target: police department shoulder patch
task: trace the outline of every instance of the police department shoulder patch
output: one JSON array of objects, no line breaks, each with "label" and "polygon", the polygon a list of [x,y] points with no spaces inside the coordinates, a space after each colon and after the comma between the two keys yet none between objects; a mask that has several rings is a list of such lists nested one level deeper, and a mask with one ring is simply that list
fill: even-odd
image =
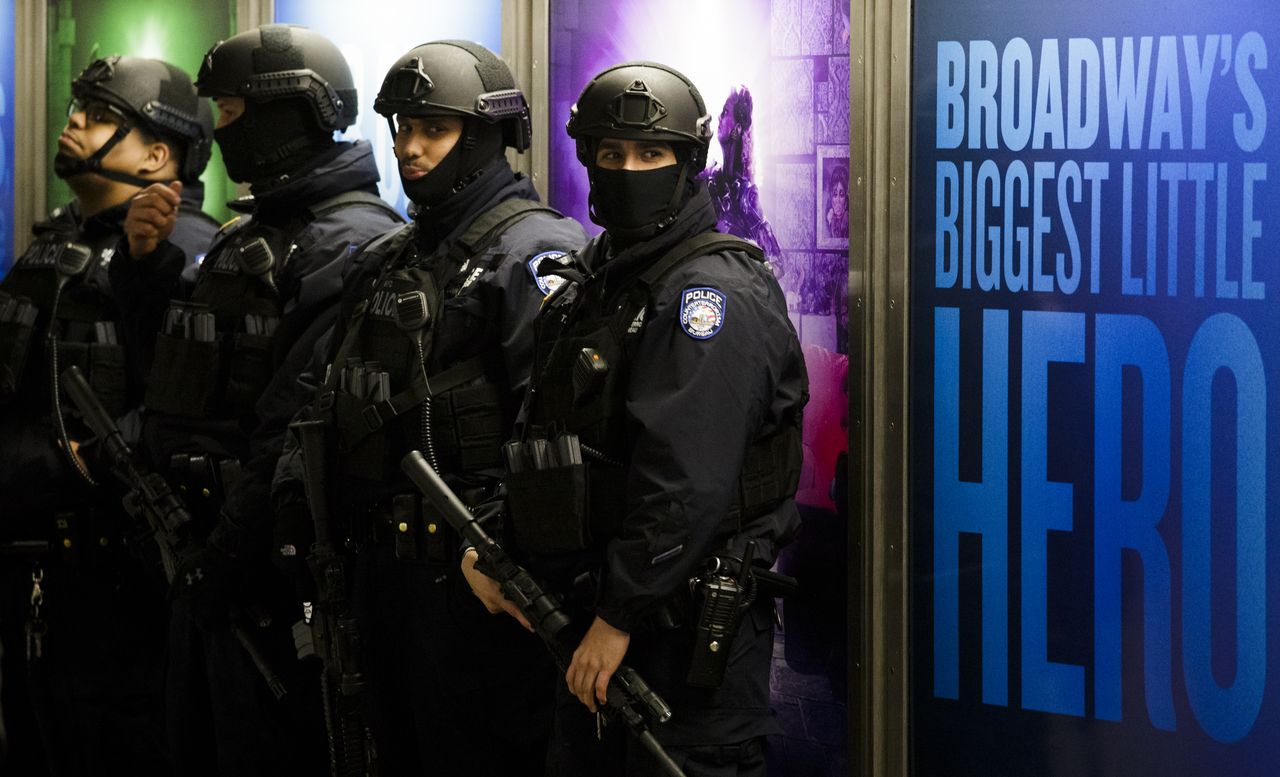
[{"label": "police department shoulder patch", "polygon": [[726,295],[716,289],[708,287],[685,288],[681,294],[680,324],[686,334],[695,339],[706,340],[717,334],[724,325],[727,301]]},{"label": "police department shoulder patch", "polygon": [[545,260],[550,260],[565,266],[570,265],[565,251],[547,251],[531,257],[526,264],[539,290],[545,295],[550,295],[565,283],[565,279],[561,276],[553,275],[539,276],[538,271],[539,265]]}]

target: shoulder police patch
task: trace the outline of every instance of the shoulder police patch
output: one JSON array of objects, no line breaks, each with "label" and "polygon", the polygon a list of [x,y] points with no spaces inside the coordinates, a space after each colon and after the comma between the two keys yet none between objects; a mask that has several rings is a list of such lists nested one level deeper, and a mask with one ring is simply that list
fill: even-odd
[{"label": "shoulder police patch", "polygon": [[538,274],[539,265],[545,260],[555,261],[562,265],[566,266],[570,263],[564,258],[568,255],[562,251],[548,251],[533,256],[527,263],[528,268],[539,290],[545,295],[549,295],[565,283],[564,277],[554,275],[542,276]]},{"label": "shoulder police patch", "polygon": [[727,300],[726,295],[716,289],[708,287],[685,288],[681,294],[680,324],[684,331],[691,337],[698,340],[706,340],[717,334],[724,325]]}]

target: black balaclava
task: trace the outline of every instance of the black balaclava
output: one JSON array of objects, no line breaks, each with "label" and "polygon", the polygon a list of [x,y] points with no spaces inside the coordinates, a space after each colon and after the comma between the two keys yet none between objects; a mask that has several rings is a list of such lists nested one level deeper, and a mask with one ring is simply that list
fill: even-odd
[{"label": "black balaclava", "polygon": [[254,183],[266,181],[285,173],[293,172],[311,158],[334,145],[333,131],[321,129],[310,106],[300,99],[284,99],[261,103],[246,99],[244,113],[231,123],[214,130],[214,137],[220,148],[228,175],[233,181]]},{"label": "black balaclava", "polygon": [[431,172],[422,178],[412,181],[400,180],[407,197],[418,206],[418,214],[423,215],[430,213],[467,187],[476,177],[476,173],[497,157],[502,156],[504,147],[502,127],[497,124],[491,124],[472,117],[466,117],[463,121],[462,133],[454,146]]},{"label": "black balaclava", "polygon": [[588,168],[590,187],[590,217],[593,222],[605,228],[611,236],[625,242],[633,242],[650,238],[671,224],[696,190],[696,176],[690,173],[692,153],[686,145],[672,143],[677,160],[675,164],[656,169],[640,171],[613,170],[601,168],[594,163],[595,151],[591,155],[592,163]]}]

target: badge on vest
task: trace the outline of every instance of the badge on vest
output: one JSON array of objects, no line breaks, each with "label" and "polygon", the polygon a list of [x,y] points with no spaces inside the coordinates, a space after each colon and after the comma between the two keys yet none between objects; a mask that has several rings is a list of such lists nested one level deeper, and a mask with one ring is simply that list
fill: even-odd
[{"label": "badge on vest", "polygon": [[539,290],[545,295],[550,295],[563,285],[566,281],[563,277],[555,275],[539,276],[538,271],[539,265],[545,260],[549,259],[558,263],[563,266],[569,266],[566,252],[560,251],[548,251],[539,254],[529,259],[527,265]]},{"label": "badge on vest", "polygon": [[706,340],[717,334],[724,325],[727,297],[717,289],[706,287],[686,288],[681,295],[680,325],[690,337],[699,340]]}]

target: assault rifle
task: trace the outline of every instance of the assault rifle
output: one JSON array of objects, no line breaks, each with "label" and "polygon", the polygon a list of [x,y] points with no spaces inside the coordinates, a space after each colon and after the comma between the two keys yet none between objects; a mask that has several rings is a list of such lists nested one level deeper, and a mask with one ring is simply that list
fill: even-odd
[{"label": "assault rifle", "polygon": [[[401,467],[444,518],[479,554],[476,568],[499,583],[505,596],[515,604],[547,648],[561,672],[567,671],[577,644],[570,629],[571,622],[555,594],[546,591],[493,540],[453,492],[434,471],[419,451],[412,451],[402,459]],[[662,723],[670,719],[672,713],[667,705],[630,666],[621,665],[608,682],[604,712],[607,719],[622,719],[628,729],[657,760],[671,777],[684,777],[684,773],[653,735],[650,723]]]},{"label": "assault rifle", "polygon": [[[62,373],[61,378],[67,393],[96,437],[113,474],[129,489],[124,501],[125,510],[157,544],[166,582],[171,582],[182,560],[199,550],[199,545],[190,535],[191,514],[160,474],[149,470],[137,457],[77,366],[72,365]],[[268,663],[253,637],[240,623],[242,616],[233,611],[230,620],[230,629],[278,701],[287,693],[286,687]]]},{"label": "assault rifle", "polygon": [[365,688],[358,623],[348,603],[347,560],[333,543],[328,490],[328,451],[326,421],[297,421],[289,426],[297,438],[304,459],[306,496],[311,509],[315,532],[308,563],[317,586],[317,598],[312,611],[312,635],[324,665],[321,682],[332,777],[374,777],[377,773],[377,755],[371,732],[365,721],[363,703]]}]

